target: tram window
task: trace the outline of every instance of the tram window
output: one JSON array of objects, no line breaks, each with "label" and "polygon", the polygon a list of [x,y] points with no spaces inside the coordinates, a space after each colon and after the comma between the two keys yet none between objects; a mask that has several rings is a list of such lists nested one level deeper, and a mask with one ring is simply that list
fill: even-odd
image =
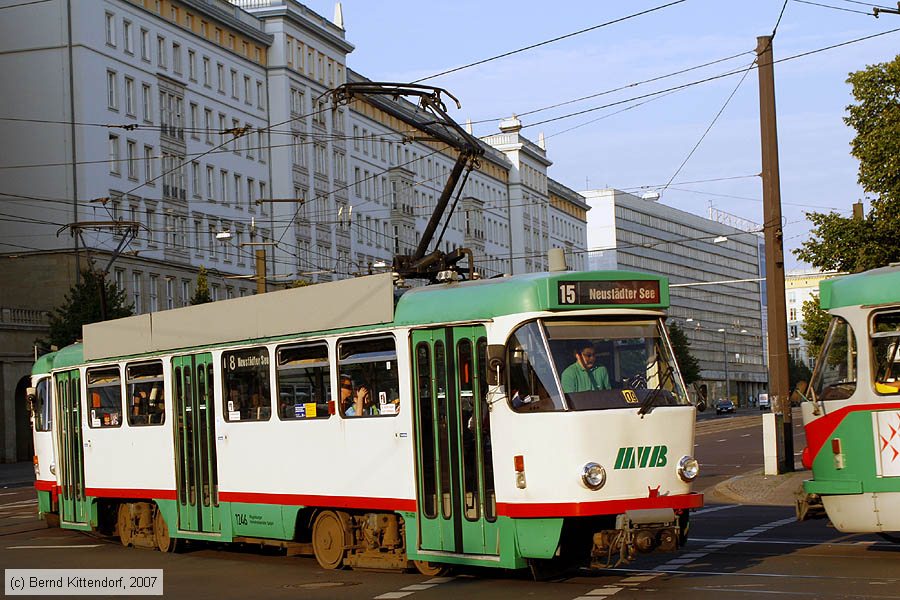
[{"label": "tram window", "polygon": [[165,422],[164,383],[162,363],[158,361],[148,363],[132,364],[126,365],[126,389],[128,401],[127,408],[129,426],[160,425]]},{"label": "tram window", "polygon": [[483,473],[484,518],[488,521],[496,521],[496,498],[494,484],[492,449],[489,413],[487,398],[488,387],[487,380],[487,339],[483,337],[478,339],[477,346],[477,353],[479,380],[479,398],[482,428],[481,435],[481,457]]},{"label": "tram window", "polygon": [[277,383],[279,394],[279,401],[278,417],[283,420],[323,419],[329,417],[328,403],[331,399],[330,374],[327,345],[324,344],[282,346],[276,350],[277,363]]},{"label": "tram window", "polygon": [[811,389],[815,399],[826,401],[847,399],[855,393],[857,377],[857,347],[854,333],[847,321],[840,317],[835,317],[830,324],[822,350],[813,375]]},{"label": "tram window", "polygon": [[473,346],[470,339],[462,339],[457,344],[457,367],[459,394],[459,407],[462,444],[462,463],[464,490],[464,515],[467,520],[476,520],[479,516],[480,499],[479,487],[478,450],[477,444],[479,429],[474,386],[475,381],[474,374],[475,363],[473,355]]},{"label": "tram window", "polygon": [[269,371],[270,361],[268,349],[264,347],[259,347],[226,352],[222,356],[223,385],[226,421],[268,421],[271,415],[271,401]]},{"label": "tram window", "polygon": [[51,427],[51,413],[50,391],[49,378],[43,378],[37,382],[35,398],[32,409],[33,413],[34,431],[50,431]]},{"label": "tram window", "polygon": [[[513,334],[508,345],[508,357],[509,385],[508,394],[510,402],[516,412],[527,412],[565,410],[562,398],[558,391],[554,373],[544,342],[544,337],[539,323],[531,322],[522,326]],[[553,390],[552,394],[547,390]]]},{"label": "tram window", "polygon": [[434,440],[435,436],[433,414],[434,416],[432,388],[431,359],[428,343],[420,342],[416,348],[416,376],[418,396],[418,424],[421,453],[422,508],[424,516],[428,518],[435,518],[437,514],[437,489]]},{"label": "tram window", "polygon": [[122,422],[122,394],[120,373],[118,366],[88,369],[87,374],[87,385],[89,420],[90,427],[97,428],[120,427]]},{"label": "tram window", "polygon": [[378,337],[365,339],[343,340],[338,344],[338,359],[340,394],[340,411],[342,416],[350,418],[365,416],[387,416],[396,415],[399,411],[399,392],[398,365],[394,337]]},{"label": "tram window", "polygon": [[900,391],[900,310],[891,312],[879,313],[874,316],[872,321],[871,352],[873,361],[874,385],[877,394],[897,395]]}]

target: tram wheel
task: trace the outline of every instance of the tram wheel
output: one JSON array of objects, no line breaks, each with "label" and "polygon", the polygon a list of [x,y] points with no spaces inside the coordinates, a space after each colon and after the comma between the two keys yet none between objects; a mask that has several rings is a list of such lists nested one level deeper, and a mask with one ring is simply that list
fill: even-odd
[{"label": "tram wheel", "polygon": [[449,566],[443,564],[426,561],[414,560],[413,563],[417,571],[421,574],[426,576],[435,577],[444,575],[449,572]]},{"label": "tram wheel", "polygon": [[134,532],[133,529],[133,524],[131,516],[131,505],[127,503],[119,504],[117,519],[117,528],[120,540],[123,546],[127,547],[132,545]]},{"label": "tram wheel", "polygon": [[181,540],[170,536],[168,527],[161,510],[157,509],[153,524],[154,537],[156,545],[159,551],[164,553],[175,552],[179,548]]},{"label": "tram wheel", "polygon": [[338,513],[331,511],[323,511],[316,518],[313,526],[312,537],[313,549],[316,560],[324,569],[337,569],[342,566],[346,554],[345,543],[345,528],[343,522]]}]

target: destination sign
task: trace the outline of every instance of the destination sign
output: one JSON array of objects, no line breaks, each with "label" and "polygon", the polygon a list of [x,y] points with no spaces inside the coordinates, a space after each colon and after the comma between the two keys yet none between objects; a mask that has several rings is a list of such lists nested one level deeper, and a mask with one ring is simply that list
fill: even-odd
[{"label": "destination sign", "polygon": [[625,281],[564,281],[558,282],[558,300],[560,305],[604,305],[627,304],[657,304],[661,302],[660,285],[659,280],[627,280]]}]

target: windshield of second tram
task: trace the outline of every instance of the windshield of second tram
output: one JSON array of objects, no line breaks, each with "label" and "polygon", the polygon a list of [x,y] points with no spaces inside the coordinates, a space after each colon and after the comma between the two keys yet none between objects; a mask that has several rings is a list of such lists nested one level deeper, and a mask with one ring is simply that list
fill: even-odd
[{"label": "windshield of second tram", "polygon": [[508,400],[516,412],[536,412],[661,406],[690,404],[681,379],[676,369],[672,351],[662,331],[661,320],[598,321],[594,320],[541,320],[523,324],[511,336],[507,346]]}]

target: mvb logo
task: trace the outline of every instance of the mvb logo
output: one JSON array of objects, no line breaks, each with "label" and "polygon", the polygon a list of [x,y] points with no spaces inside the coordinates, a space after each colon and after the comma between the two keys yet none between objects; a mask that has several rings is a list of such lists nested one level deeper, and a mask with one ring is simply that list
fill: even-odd
[{"label": "mvb logo", "polygon": [[614,469],[626,469],[647,468],[664,467],[667,463],[667,447],[663,445],[655,446],[627,447],[619,448],[615,464]]}]

